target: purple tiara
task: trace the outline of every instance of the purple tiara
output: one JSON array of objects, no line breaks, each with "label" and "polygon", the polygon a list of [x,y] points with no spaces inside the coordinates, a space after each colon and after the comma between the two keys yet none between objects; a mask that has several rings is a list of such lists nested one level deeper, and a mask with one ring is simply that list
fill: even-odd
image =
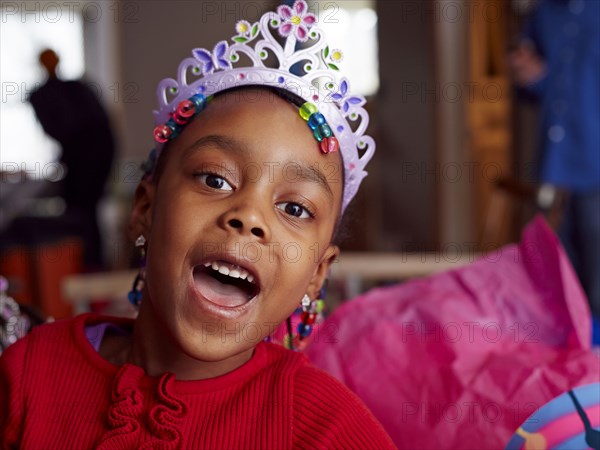
[{"label": "purple tiara", "polygon": [[[179,66],[177,79],[167,78],[160,82],[157,90],[159,109],[154,111],[156,127],[174,124],[173,120],[179,107],[183,114],[188,114],[187,109],[181,109],[182,102],[199,98],[206,98],[219,92],[239,86],[269,86],[289,91],[313,105],[323,115],[333,134],[332,140],[337,139],[344,164],[344,187],[342,211],[346,208],[358,190],[360,183],[367,174],[364,168],[375,152],[375,141],[365,133],[370,118],[364,107],[366,98],[352,93],[348,79],[339,75],[339,64],[343,58],[341,51],[328,46],[323,32],[317,25],[316,17],[309,12],[305,0],[296,0],[293,7],[279,6],[276,12],[265,13],[258,22],[252,24],[241,19],[236,25],[236,35],[231,38],[231,45],[226,41],[219,41],[212,50],[197,48],[192,51],[193,57],[184,59]],[[164,145],[164,139],[157,139],[157,143],[145,168],[150,173],[155,162]],[[284,42],[282,46],[273,35],[273,30],[277,30]],[[298,75],[298,67],[302,68],[302,74]],[[296,49],[298,41],[303,44]]]}]

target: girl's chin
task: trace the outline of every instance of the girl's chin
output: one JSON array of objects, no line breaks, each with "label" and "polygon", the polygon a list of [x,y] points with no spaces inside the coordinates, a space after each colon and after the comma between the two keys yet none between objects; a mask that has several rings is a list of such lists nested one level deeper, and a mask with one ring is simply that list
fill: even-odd
[{"label": "girl's chin", "polygon": [[199,363],[203,362],[210,363],[224,363],[230,359],[232,363],[241,359],[243,363],[252,355],[254,347],[263,339],[257,341],[251,340],[241,334],[234,333],[231,329],[227,330],[209,326],[199,334],[195,329],[195,336],[199,336],[192,341],[188,341],[179,344],[182,352],[186,355]]}]

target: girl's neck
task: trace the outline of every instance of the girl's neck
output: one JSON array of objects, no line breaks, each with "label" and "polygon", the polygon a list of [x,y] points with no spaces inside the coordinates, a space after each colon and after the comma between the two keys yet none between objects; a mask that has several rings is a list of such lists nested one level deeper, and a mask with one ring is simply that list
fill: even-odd
[{"label": "girl's neck", "polygon": [[224,361],[202,361],[188,356],[166,336],[166,332],[161,332],[163,325],[156,321],[150,309],[151,305],[142,305],[131,336],[108,336],[104,339],[100,348],[100,354],[106,359],[118,366],[128,363],[134,364],[144,369],[148,376],[158,376],[168,372],[174,373],[177,380],[198,380],[216,377],[232,371],[246,363],[252,357],[253,349],[235,356]]}]

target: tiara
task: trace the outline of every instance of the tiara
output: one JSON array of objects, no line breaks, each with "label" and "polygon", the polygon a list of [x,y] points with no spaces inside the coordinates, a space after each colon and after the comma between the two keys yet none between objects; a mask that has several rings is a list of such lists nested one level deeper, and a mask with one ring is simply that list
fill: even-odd
[{"label": "tiara", "polygon": [[[190,117],[200,112],[212,95],[236,87],[258,85],[282,89],[291,92],[307,102],[300,109],[300,115],[311,124],[307,113],[318,111],[315,115],[323,116],[334,138],[339,144],[344,166],[344,190],[342,202],[343,212],[358,190],[360,183],[367,174],[364,168],[375,152],[375,141],[365,134],[370,118],[364,107],[366,101],[363,96],[352,94],[349,81],[339,74],[339,64],[343,58],[342,51],[327,46],[324,33],[318,26],[316,16],[309,12],[305,0],[296,0],[292,7],[285,5],[279,6],[276,11],[263,14],[258,22],[250,23],[244,20],[237,22],[235,29],[237,34],[231,38],[231,43],[224,40],[217,43],[211,51],[204,48],[192,49],[193,57],[185,58],[179,65],[177,79],[165,78],[159,84],[157,90],[159,108],[154,112],[156,128],[163,126],[171,138],[175,137]],[[155,128],[156,145],[143,169],[150,174],[167,138],[157,137]],[[274,30],[279,34],[282,44],[274,37]],[[317,130],[314,135],[320,141]]]}]

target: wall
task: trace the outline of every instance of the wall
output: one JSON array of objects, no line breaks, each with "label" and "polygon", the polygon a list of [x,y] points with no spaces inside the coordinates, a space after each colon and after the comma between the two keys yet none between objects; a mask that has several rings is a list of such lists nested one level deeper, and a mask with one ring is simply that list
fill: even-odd
[{"label": "wall", "polygon": [[434,248],[437,240],[436,187],[434,176],[426,171],[435,167],[435,97],[425,91],[434,87],[433,16],[425,12],[427,2],[378,1],[377,5],[379,21],[381,90],[376,100],[375,118],[379,135],[378,152],[376,156],[380,161],[382,191],[381,208],[383,233],[377,247],[382,250],[426,250]]}]

